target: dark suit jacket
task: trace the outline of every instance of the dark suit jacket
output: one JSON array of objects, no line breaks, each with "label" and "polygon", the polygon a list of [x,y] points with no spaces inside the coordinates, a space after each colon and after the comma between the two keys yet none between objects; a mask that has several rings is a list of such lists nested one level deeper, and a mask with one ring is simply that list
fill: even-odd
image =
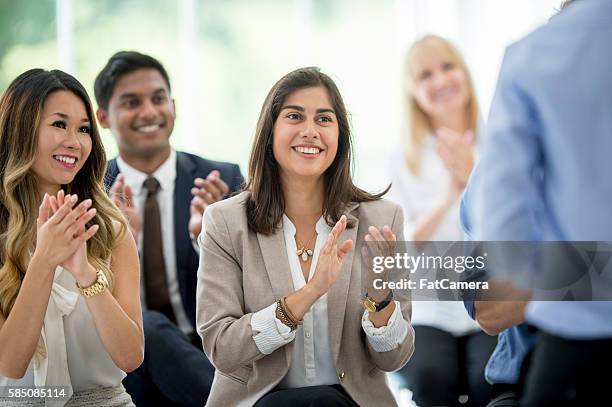
[{"label": "dark suit jacket", "polygon": [[[228,184],[231,193],[235,192],[244,181],[239,166],[235,164],[204,159],[195,155],[183,152],[177,152],[177,166],[174,195],[174,216],[175,244],[177,271],[177,276],[181,298],[187,316],[195,331],[197,273],[200,254],[195,252],[189,235],[188,226],[190,215],[190,203],[193,197],[190,191],[193,186],[193,182],[196,177],[205,178],[212,170],[219,170],[222,179]],[[116,160],[112,159],[108,163],[105,179],[105,185],[108,190],[120,173]]]}]

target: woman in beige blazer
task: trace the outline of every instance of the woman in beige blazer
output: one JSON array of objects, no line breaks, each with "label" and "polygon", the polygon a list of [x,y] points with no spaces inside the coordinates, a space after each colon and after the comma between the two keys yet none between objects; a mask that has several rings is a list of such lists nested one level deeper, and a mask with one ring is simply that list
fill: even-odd
[{"label": "woman in beige blazer", "polygon": [[[400,369],[413,353],[414,336],[410,321],[410,300],[408,291],[374,290],[372,272],[354,252],[355,242],[371,242],[387,253],[402,238],[403,216],[399,206],[380,199],[384,193],[372,195],[356,187],[351,180],[351,138],[346,109],[335,83],[316,68],[304,68],[291,72],[279,80],[269,92],[261,112],[249,165],[249,181],[243,193],[207,207],[199,243],[201,252],[198,274],[197,326],[206,353],[217,369],[207,404],[213,406],[239,405],[244,406],[308,405],[349,406],[396,405],[383,373]],[[368,300],[371,311],[363,310],[364,297]]]}]

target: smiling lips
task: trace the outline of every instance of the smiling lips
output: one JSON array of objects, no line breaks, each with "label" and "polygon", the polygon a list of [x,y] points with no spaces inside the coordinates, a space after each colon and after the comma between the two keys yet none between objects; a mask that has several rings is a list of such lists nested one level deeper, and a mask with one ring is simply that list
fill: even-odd
[{"label": "smiling lips", "polygon": [[52,157],[64,167],[70,169],[71,169],[75,168],[78,158],[73,156],[63,155],[55,155]]},{"label": "smiling lips", "polygon": [[136,126],[135,130],[144,133],[151,133],[156,131],[160,129],[162,126],[161,124],[149,124],[141,126]]},{"label": "smiling lips", "polygon": [[297,146],[293,147],[294,151],[304,155],[313,157],[318,156],[322,149],[318,147],[314,146],[308,146],[310,147],[302,146]]}]

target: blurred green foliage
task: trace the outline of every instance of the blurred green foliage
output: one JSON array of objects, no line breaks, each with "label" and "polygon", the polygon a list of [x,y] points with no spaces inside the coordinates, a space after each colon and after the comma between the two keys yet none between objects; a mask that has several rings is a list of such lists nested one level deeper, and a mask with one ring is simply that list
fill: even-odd
[{"label": "blurred green foliage", "polygon": [[55,0],[0,0],[0,90],[5,88],[10,80],[5,74],[3,64],[9,50],[20,45],[35,45],[46,42],[50,40],[55,40],[55,33],[56,29],[55,20]]}]

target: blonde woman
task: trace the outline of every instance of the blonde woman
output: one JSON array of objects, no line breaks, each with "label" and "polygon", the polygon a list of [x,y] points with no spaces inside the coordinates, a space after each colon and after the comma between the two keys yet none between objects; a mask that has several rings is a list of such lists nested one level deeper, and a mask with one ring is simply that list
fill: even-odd
[{"label": "blonde woman", "polygon": [[[0,100],[0,236],[0,385],[6,392],[0,396],[0,405],[133,406],[121,383],[125,373],[141,365],[144,345],[139,295],[139,272],[136,248],[121,215],[106,195],[103,186],[106,157],[96,126],[90,101],[82,85],[73,77],[63,72],[34,69],[22,74],[11,83]],[[37,392],[15,393],[8,390],[24,389],[36,385]]]},{"label": "blonde woman", "polygon": [[[390,161],[389,175],[392,185],[388,198],[402,204],[406,219],[404,232],[407,240],[416,242],[433,241],[453,241],[464,240],[458,214],[459,199],[473,167],[475,140],[477,136],[479,112],[473,83],[465,63],[455,48],[446,40],[440,37],[429,35],[414,43],[408,52],[405,70],[408,123],[408,131],[403,141],[406,148],[398,149]],[[422,406],[437,405],[457,405],[459,394],[468,394],[470,405],[485,405],[489,390],[484,378],[484,367],[495,344],[495,338],[487,337],[469,317],[461,301],[415,301],[412,320],[419,345],[413,358],[402,371],[417,403]]]}]

